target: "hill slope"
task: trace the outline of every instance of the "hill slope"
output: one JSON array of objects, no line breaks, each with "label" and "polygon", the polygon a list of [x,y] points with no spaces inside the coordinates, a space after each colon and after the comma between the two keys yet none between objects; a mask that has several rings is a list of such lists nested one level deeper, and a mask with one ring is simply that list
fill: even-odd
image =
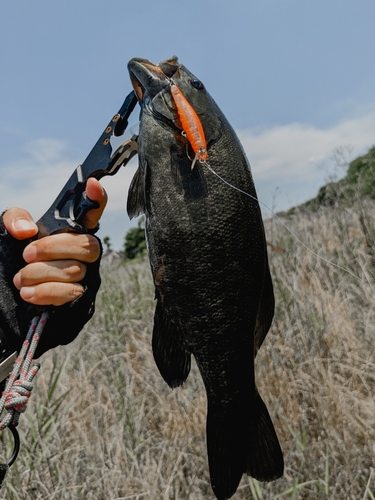
[{"label": "hill slope", "polygon": [[369,197],[375,200],[375,145],[364,155],[357,158],[350,163],[346,174],[344,178],[336,182],[330,182],[321,188],[316,197],[306,202],[298,207],[294,207],[285,213],[288,215],[294,213],[297,209],[308,210],[316,210],[321,207],[331,207],[339,203],[346,205],[350,205],[356,200],[365,197]]}]

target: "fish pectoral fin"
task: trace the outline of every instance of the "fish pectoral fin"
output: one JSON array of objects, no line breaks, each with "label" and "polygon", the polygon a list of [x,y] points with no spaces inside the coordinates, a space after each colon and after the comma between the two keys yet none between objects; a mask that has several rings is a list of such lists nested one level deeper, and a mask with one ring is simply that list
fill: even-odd
[{"label": "fish pectoral fin", "polygon": [[139,216],[145,212],[145,170],[139,166],[131,182],[129,189],[127,203],[127,211],[130,219]]},{"label": "fish pectoral fin", "polygon": [[163,378],[172,389],[183,384],[189,375],[191,364],[191,354],[184,348],[182,335],[175,323],[165,318],[165,310],[158,299],[155,313],[152,344],[154,359]]},{"label": "fish pectoral fin", "polygon": [[199,162],[196,162],[193,170],[190,163],[189,170],[185,170],[182,174],[182,181],[185,193],[185,198],[196,200],[204,198],[208,196],[208,190],[207,185],[204,174],[203,169]]},{"label": "fish pectoral fin", "polygon": [[199,162],[196,162],[193,171],[191,167],[193,162],[194,154],[193,152],[192,157],[186,156],[181,157],[175,152],[171,152],[171,164],[172,168],[171,171],[177,190],[183,193],[186,201],[195,200],[199,200],[207,197],[208,193],[207,184],[204,173],[203,168]]},{"label": "fish pectoral fin", "polygon": [[256,321],[255,330],[255,355],[261,346],[270,328],[272,321],[274,313],[274,309],[275,305],[272,281],[268,265],[268,262],[267,264],[264,283],[261,301]]}]

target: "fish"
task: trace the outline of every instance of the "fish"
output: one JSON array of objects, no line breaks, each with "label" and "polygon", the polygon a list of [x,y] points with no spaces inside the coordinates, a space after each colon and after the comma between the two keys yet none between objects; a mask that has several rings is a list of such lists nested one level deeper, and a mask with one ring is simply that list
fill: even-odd
[{"label": "fish", "polygon": [[[161,376],[172,389],[181,386],[189,376],[192,355],[196,360],[207,394],[207,412],[206,435],[209,472],[212,489],[218,500],[229,499],[236,491],[244,473],[260,481],[272,481],[282,476],[284,467],[283,454],[270,415],[256,387],[254,369],[255,357],[270,328],[274,313],[274,295],[268,260],[263,222],[249,163],[237,135],[201,81],[174,57],[156,64],[141,58],[132,58],[128,64],[130,78],[141,108],[140,115],[138,146],[139,164],[129,189],[127,209],[130,219],[144,213],[147,246],[155,290],[156,303],[152,337],[153,355]],[[193,137],[190,128],[204,131],[204,153]],[[175,98],[176,92],[188,102],[186,114]]]}]

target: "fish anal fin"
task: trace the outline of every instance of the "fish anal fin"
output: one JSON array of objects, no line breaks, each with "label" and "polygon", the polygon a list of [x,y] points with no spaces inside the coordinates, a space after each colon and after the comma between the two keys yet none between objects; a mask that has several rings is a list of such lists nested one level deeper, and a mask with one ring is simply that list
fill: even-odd
[{"label": "fish anal fin", "polygon": [[186,380],[189,374],[191,365],[191,354],[185,348],[182,341],[182,336],[176,324],[171,321],[166,320],[164,310],[159,298],[155,312],[152,344],[154,359],[163,378],[172,389],[183,384]]},{"label": "fish anal fin", "polygon": [[256,321],[255,332],[255,355],[261,346],[270,328],[273,319],[275,303],[273,289],[272,281],[268,264],[267,262],[263,289],[262,296],[258,313]]}]

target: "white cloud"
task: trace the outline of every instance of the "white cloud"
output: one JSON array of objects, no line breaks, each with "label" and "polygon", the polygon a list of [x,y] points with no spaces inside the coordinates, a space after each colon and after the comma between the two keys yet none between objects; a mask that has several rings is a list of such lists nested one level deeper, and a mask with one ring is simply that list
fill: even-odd
[{"label": "white cloud", "polygon": [[[23,207],[31,213],[35,220],[39,219],[51,205],[63,187],[78,164],[82,162],[85,158],[69,159],[68,144],[59,140],[44,138],[40,139],[27,143],[20,149],[21,153],[18,158],[7,164],[0,164],[1,179],[0,192],[0,198],[1,202],[0,211],[13,206]],[[99,234],[101,236],[110,235],[115,248],[121,248],[124,235],[129,227],[136,224],[130,221],[126,213],[126,202],[129,186],[137,165],[136,157],[114,177],[110,176],[103,178],[102,183],[108,194],[109,199],[105,213],[102,219],[102,229]]]},{"label": "white cloud", "polygon": [[337,147],[350,145],[352,149],[352,158],[364,153],[375,143],[375,107],[373,106],[367,113],[347,120],[325,129],[320,129],[310,125],[295,123],[263,130],[240,130],[238,134],[250,161],[259,199],[270,205],[276,189],[280,190],[276,200],[276,209],[281,210],[302,202],[316,195],[318,188],[326,182],[327,173],[322,166],[326,168],[333,168],[333,153]]},{"label": "white cloud", "polygon": [[[23,155],[8,164],[0,165],[1,175],[0,196],[2,209],[12,206],[21,206],[29,210],[35,218],[39,218],[52,203],[76,167],[83,159],[68,159],[68,146],[64,141],[42,138],[26,144],[22,147]],[[134,170],[134,163],[129,167],[116,175],[121,177],[121,181],[117,182],[111,177],[102,181],[105,187],[110,193],[110,200],[108,206],[109,211],[118,210],[123,204]]]},{"label": "white cloud", "polygon": [[1,165],[1,180],[0,193],[2,209],[12,206],[21,206],[27,209],[33,214],[41,215],[48,208],[47,203],[51,204],[54,196],[58,194],[58,186],[61,188],[74,168],[74,162],[65,158],[67,145],[61,141],[48,139],[40,139],[24,145],[21,149],[21,155],[10,163]]}]

